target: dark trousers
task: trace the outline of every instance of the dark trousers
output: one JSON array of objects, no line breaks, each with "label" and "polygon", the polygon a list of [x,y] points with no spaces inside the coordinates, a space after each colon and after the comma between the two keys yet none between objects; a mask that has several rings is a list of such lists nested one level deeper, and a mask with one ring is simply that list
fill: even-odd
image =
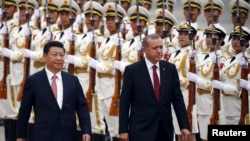
[{"label": "dark trousers", "polygon": [[154,141],[170,141],[169,138],[168,134],[164,126],[164,124],[162,120],[160,118],[159,120],[159,124],[157,132],[156,137]]}]

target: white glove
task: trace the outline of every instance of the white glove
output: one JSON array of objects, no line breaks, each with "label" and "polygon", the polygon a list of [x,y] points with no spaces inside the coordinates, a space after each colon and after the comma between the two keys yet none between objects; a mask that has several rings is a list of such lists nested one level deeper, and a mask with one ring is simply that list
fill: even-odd
[{"label": "white glove", "polygon": [[67,40],[72,41],[74,41],[76,37],[77,36],[73,33],[69,33],[68,35],[67,33]]},{"label": "white glove", "polygon": [[4,25],[2,29],[1,30],[1,34],[3,35],[8,34],[8,28]]},{"label": "white glove", "polygon": [[114,68],[120,70],[121,66],[121,61],[115,60],[114,63]]},{"label": "white glove", "polygon": [[3,47],[2,50],[2,55],[6,57],[10,58],[10,56],[13,51],[10,49]]},{"label": "white glove", "polygon": [[32,51],[28,49],[23,49],[23,53],[24,57],[29,58],[31,57]]},{"label": "white glove", "polygon": [[75,56],[73,55],[67,55],[67,62],[70,64],[75,64]]},{"label": "white glove", "polygon": [[195,57],[196,55],[196,51],[194,50],[189,53],[189,57]]},{"label": "white glove", "polygon": [[120,26],[120,31],[124,32],[125,30],[126,32],[126,24],[123,22]]},{"label": "white glove", "polygon": [[141,42],[138,42],[136,48],[137,46],[137,50],[140,51],[142,49],[142,45]]},{"label": "white glove", "polygon": [[200,77],[196,74],[191,72],[188,72],[187,76],[188,80],[196,83],[199,78]]},{"label": "white glove", "polygon": [[[212,58],[212,61],[213,63],[218,63],[219,64],[220,63],[220,58],[218,57],[216,58],[216,56],[214,54]],[[217,60],[216,60],[217,59]]]},{"label": "white glove", "polygon": [[123,41],[120,37],[120,39],[116,38],[115,41],[115,46],[121,45],[119,46],[122,47],[123,43]]},{"label": "white glove", "polygon": [[247,66],[248,63],[246,59],[245,58],[241,58],[240,63],[241,66]]},{"label": "white glove", "polygon": [[90,67],[96,69],[96,66],[98,62],[96,59],[90,57],[89,60],[89,64],[88,62],[89,66]]},{"label": "white glove", "polygon": [[34,14],[36,18],[40,18],[40,10],[39,9],[35,9]]},{"label": "white glove", "polygon": [[2,17],[3,13],[2,8],[0,8],[0,17]]},{"label": "white glove", "polygon": [[83,23],[83,19],[81,15],[78,15],[76,18],[75,22],[79,25],[81,25]]},{"label": "white glove", "polygon": [[51,31],[50,33],[49,31],[45,33],[46,40],[48,41],[52,40],[53,35]]},{"label": "white glove", "polygon": [[94,42],[92,41],[97,42],[97,38],[94,36],[93,35],[89,35],[89,42],[91,43]]},{"label": "white glove", "polygon": [[143,31],[143,32],[146,36],[148,33],[148,27],[145,27]]},{"label": "white glove", "polygon": [[240,79],[240,87],[241,87],[249,91],[250,91],[250,82],[246,80],[242,79]]},{"label": "white glove", "polygon": [[211,84],[212,84],[212,87],[216,89],[223,90],[224,86],[224,85],[221,81],[215,80],[213,80]]},{"label": "white glove", "polygon": [[24,26],[26,27],[23,27],[24,35],[27,36],[31,35],[31,31],[28,27]]},{"label": "white glove", "polygon": [[59,18],[58,17],[56,22],[59,26],[61,23],[61,19]]}]

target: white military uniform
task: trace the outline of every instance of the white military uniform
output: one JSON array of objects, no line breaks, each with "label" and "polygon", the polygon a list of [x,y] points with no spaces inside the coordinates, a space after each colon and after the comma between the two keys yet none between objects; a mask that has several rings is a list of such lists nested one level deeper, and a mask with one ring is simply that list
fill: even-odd
[{"label": "white military uniform", "polygon": [[[21,83],[24,76],[23,77],[24,71],[24,65],[22,61],[23,61],[23,50],[25,47],[25,30],[23,29],[27,28],[27,23],[24,24],[14,29],[13,30],[12,34],[10,36],[13,38],[10,38],[10,44],[12,52],[10,56],[10,80],[10,86],[11,84],[13,90],[9,91],[11,96],[12,94],[15,100],[16,99],[18,94],[19,86]],[[32,35],[33,37],[37,34],[39,30],[34,28],[32,28],[32,24],[30,27],[32,31]],[[17,112],[18,110],[20,105],[20,101],[14,101],[16,102],[15,104],[13,103],[15,106]]]},{"label": "white military uniform", "polygon": [[[207,140],[208,126],[210,123],[210,118],[212,114],[213,110],[213,96],[211,82],[211,78],[213,78],[213,73],[214,65],[213,60],[215,57],[215,53],[214,51],[207,54],[198,54],[196,66],[197,70],[196,73],[199,77],[199,78],[196,83],[196,101],[198,120],[200,132],[200,135],[202,139]],[[216,50],[216,54],[218,58],[218,63],[220,70],[224,66],[225,58],[226,57],[222,56],[221,50]],[[218,113],[220,113],[219,117],[221,118],[222,116],[221,112]]]},{"label": "white military uniform", "polygon": [[[198,38],[200,39],[196,41],[196,49],[197,53],[204,54],[206,54],[210,52],[210,49],[207,47],[206,42],[206,36],[203,35],[203,31],[202,30],[198,30],[197,34],[199,34],[197,38]],[[213,25],[215,26],[222,26],[218,23],[217,23],[215,24]],[[224,57],[223,49],[222,52],[222,53]]]},{"label": "white military uniform", "polygon": [[[86,93],[89,87],[89,75],[88,66],[89,52],[92,46],[91,47],[92,43],[93,32],[91,31],[84,34],[78,35],[75,45],[76,48],[74,57],[75,57],[74,61],[75,71],[75,75],[78,77],[82,87],[83,87],[84,93],[86,97]],[[101,108],[98,103],[98,95],[94,95],[93,97],[92,104],[92,112],[90,112],[91,120],[92,132],[95,133],[100,133],[104,134],[105,129],[105,125],[104,121],[100,117],[99,111],[101,111]],[[95,46],[96,54],[100,44],[102,40],[103,42],[103,37],[99,29],[95,29],[97,30],[94,30],[95,38],[97,41],[95,41]]]},{"label": "white military uniform", "polygon": [[239,83],[238,81],[241,76],[241,70],[240,61],[242,57],[242,53],[239,53],[235,55],[235,58],[233,57],[227,60],[223,69],[222,68],[221,77],[221,81],[224,85],[224,87],[222,91],[222,95],[221,99],[222,103],[222,110],[225,116],[225,124],[231,124],[229,125],[238,124],[238,123],[239,120],[241,111],[241,100],[239,96],[240,96],[240,88]]},{"label": "white military uniform", "polygon": [[139,35],[135,37],[129,41],[127,41],[123,44],[122,49],[122,56],[120,70],[123,74],[125,70],[125,68],[126,66],[130,64],[134,63],[138,61],[138,52],[139,50],[137,49],[140,49],[142,39],[146,36],[143,33],[140,38],[140,35]]},{"label": "white military uniform", "polygon": [[[11,101],[9,100],[12,99],[8,96],[11,96],[7,94],[7,99],[1,99],[0,97],[0,118],[4,118],[8,116],[9,115],[13,115],[15,114],[13,108],[14,110],[14,108]],[[13,18],[13,19],[6,21],[7,23],[8,31],[9,36],[13,30],[18,24],[18,20]],[[3,43],[3,38],[5,31],[6,26],[4,21],[1,25],[0,29],[0,33],[2,34],[0,37],[0,49],[2,50],[4,44]],[[0,51],[0,58],[1,56],[0,65],[0,75],[1,81],[4,73],[4,66],[2,57],[2,51]],[[9,83],[8,81],[10,80],[9,75],[7,79],[6,77],[6,82]],[[7,90],[8,92],[8,88],[7,86]],[[6,67],[5,69],[7,69]],[[8,69],[10,69],[9,67]]]},{"label": "white military uniform", "polygon": [[[189,95],[188,90],[189,81],[187,77],[187,75],[189,68],[189,53],[190,55],[192,51],[192,47],[191,46],[187,46],[179,49],[179,50],[172,54],[169,60],[169,62],[170,62],[175,64],[178,72],[180,81],[181,89],[186,107],[187,109],[188,103],[188,99]],[[193,105],[192,118],[192,133],[198,133],[198,125],[196,111],[196,105]],[[172,113],[174,125],[175,133],[179,135],[181,134],[177,120],[174,110],[172,109],[173,112]]]}]

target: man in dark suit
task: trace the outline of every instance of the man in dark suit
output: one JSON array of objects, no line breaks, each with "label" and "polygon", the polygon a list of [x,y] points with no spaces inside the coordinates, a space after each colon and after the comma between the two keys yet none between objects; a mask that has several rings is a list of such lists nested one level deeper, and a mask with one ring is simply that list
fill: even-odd
[{"label": "man in dark suit", "polygon": [[[189,134],[189,126],[188,119],[184,102],[180,88],[179,77],[175,65],[162,60],[163,56],[163,42],[159,35],[153,34],[145,37],[142,43],[144,53],[146,57],[142,60],[126,67],[124,75],[123,84],[120,99],[119,127],[120,139],[124,141],[173,141],[174,130],[172,121],[171,104],[173,105],[182,134],[180,141],[186,141]],[[159,85],[154,79],[156,73],[159,77],[158,78]],[[156,66],[156,71],[152,70],[153,66]],[[158,85],[159,89],[156,89]],[[158,92],[158,95],[154,94]]]},{"label": "man in dark suit", "polygon": [[33,107],[35,116],[34,133],[34,141],[77,141],[78,135],[77,135],[76,112],[78,117],[81,130],[82,137],[82,141],[90,141],[91,130],[91,126],[90,117],[87,105],[82,88],[77,77],[67,73],[61,70],[64,64],[65,56],[65,49],[62,43],[57,41],[49,41],[45,46],[43,50],[44,55],[44,59],[46,64],[44,69],[32,75],[27,78],[22,99],[18,117],[17,141],[25,141],[28,122],[30,115],[32,107]]}]

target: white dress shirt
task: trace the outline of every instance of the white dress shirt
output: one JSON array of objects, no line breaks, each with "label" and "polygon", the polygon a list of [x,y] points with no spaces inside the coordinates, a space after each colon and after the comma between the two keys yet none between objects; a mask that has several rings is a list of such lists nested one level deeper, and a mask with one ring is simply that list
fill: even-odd
[{"label": "white dress shirt", "polygon": [[[60,109],[62,108],[63,96],[63,84],[62,80],[61,71],[59,72],[56,74],[55,74],[57,77],[56,81],[57,87],[57,101],[58,105],[60,108]],[[47,76],[48,80],[51,86],[52,81],[52,78],[54,74],[45,67],[45,69]]]}]

